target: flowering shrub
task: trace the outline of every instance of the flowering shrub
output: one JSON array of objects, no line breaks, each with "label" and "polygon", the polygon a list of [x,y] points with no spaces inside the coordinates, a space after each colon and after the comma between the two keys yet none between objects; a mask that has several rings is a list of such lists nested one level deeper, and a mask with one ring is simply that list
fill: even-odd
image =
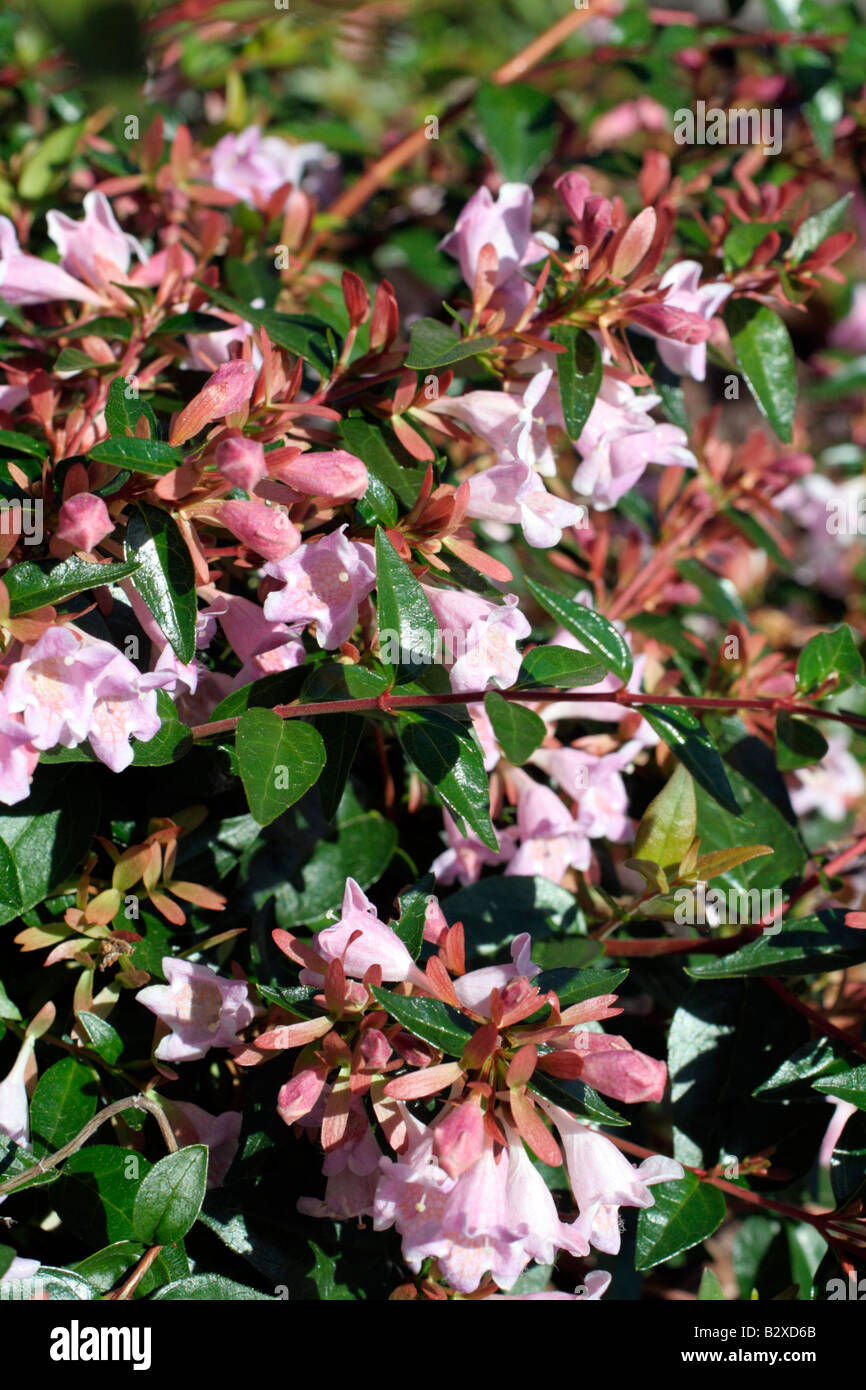
[{"label": "flowering shrub", "polygon": [[[0,1295],[34,1298],[451,1298],[826,1297],[860,1271],[866,1174],[864,620],[864,258],[862,33],[847,5],[768,5],[771,32],[704,22],[635,3],[560,7],[496,35],[503,62],[473,92],[441,90],[437,16],[404,3],[334,17],[187,0],[149,8],[111,82],[102,39],[48,5],[40,22],[11,10],[0,22],[5,137],[0,160],[0,1073]],[[451,7],[473,53],[479,16]]]}]

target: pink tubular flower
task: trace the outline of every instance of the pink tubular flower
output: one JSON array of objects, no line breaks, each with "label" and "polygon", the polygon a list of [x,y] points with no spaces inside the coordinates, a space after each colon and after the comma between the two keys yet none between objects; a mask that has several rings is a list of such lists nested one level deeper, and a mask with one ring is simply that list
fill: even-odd
[{"label": "pink tubular flower", "polygon": [[828,342],[832,347],[845,349],[859,353],[866,353],[866,284],[861,283],[854,286],[851,307],[847,315],[833,326],[828,336]]},{"label": "pink tubular flower", "polygon": [[796,815],[802,817],[813,811],[820,811],[828,820],[843,821],[851,805],[864,795],[866,780],[861,764],[848,749],[846,735],[842,733],[828,738],[828,748],[822,760],[813,766],[797,769],[794,774],[794,785],[789,789],[792,806]]},{"label": "pink tubular flower", "polygon": [[358,458],[345,450],[335,450],[327,452],[310,452],[302,453],[276,470],[276,476],[289,487],[304,496],[325,498],[335,501],[343,501],[362,497],[367,490],[368,476],[366,465]]},{"label": "pink tubular flower", "polygon": [[679,1162],[656,1155],[646,1159],[636,1169],[608,1138],[588,1128],[565,1111],[542,1098],[538,1102],[559,1130],[571,1188],[580,1213],[576,1225],[588,1242],[605,1253],[616,1254],[620,1246],[618,1208],[623,1205],[645,1208],[654,1205],[654,1199],[649,1189],[652,1184],[680,1179],[685,1175]]},{"label": "pink tubular flower", "polygon": [[10,1071],[0,1084],[0,1133],[4,1134],[18,1146],[30,1149],[29,1100],[25,1083],[36,1040],[33,1035],[24,1039]]},{"label": "pink tubular flower", "polygon": [[20,715],[9,715],[2,691],[0,694],[0,802],[6,805],[14,805],[28,797],[30,789],[30,783],[39,758],[39,751],[32,742]]},{"label": "pink tubular flower", "polygon": [[114,660],[100,673],[95,685],[95,700],[88,727],[88,739],[95,755],[115,772],[121,772],[133,762],[134,750],[128,741],[134,737],[146,743],[156,736],[161,724],[157,708],[157,689],[174,682],[173,670],[156,671],[143,675],[122,653],[116,652]]},{"label": "pink tubular flower", "polygon": [[576,1031],[563,1038],[555,1039],[553,1044],[555,1048],[577,1054],[584,1064],[579,1079],[608,1097],[628,1103],[662,1100],[667,1078],[667,1069],[665,1063],[636,1050],[622,1037],[600,1033]]},{"label": "pink tubular flower", "polygon": [[440,589],[422,585],[442,634],[445,659],[453,662],[450,669],[451,685],[454,691],[482,690],[494,686],[506,688],[515,682],[522,660],[515,643],[530,636],[531,626],[519,610],[517,595],[504,595],[504,604],[498,605],[472,592]]},{"label": "pink tubular flower", "polygon": [[635,739],[613,752],[599,756],[576,746],[568,748],[540,748],[532,756],[531,761],[553,779],[570,798],[578,802],[577,820],[589,838],[605,838],[615,843],[625,842],[631,836],[632,824],[628,811],[628,796],[621,774],[643,745]]},{"label": "pink tubular flower", "polygon": [[300,534],[285,511],[257,500],[232,500],[221,502],[219,512],[220,521],[247,546],[268,560],[275,562],[283,560],[297,550],[301,543]]},{"label": "pink tubular flower", "polygon": [[560,798],[549,788],[535,781],[520,769],[513,769],[511,774],[518,788],[517,821],[520,847],[505,869],[506,875],[541,875],[559,883],[569,867],[583,870],[589,868],[591,857],[589,837],[579,819],[575,820]]},{"label": "pink tubular flower", "polygon": [[59,745],[71,748],[87,738],[96,697],[95,690],[97,679],[120,655],[109,643],[86,639],[66,626],[49,628],[36,643],[24,647],[20,658],[11,664],[3,690],[5,705],[9,714],[22,713],[25,730],[36,748],[46,750]]},{"label": "pink tubular flower", "polygon": [[[238,134],[231,133],[223,137],[211,151],[211,179],[215,187],[232,193],[242,201],[254,207],[266,201],[283,185],[290,184],[297,188],[304,183],[313,194],[325,192],[333,183],[338,161],[322,144],[315,142],[293,145],[276,136],[262,136],[259,126],[250,126]],[[309,168],[311,177],[304,177]]]},{"label": "pink tubular flower", "polygon": [[64,270],[94,286],[106,287],[111,279],[120,280],[126,276],[133,252],[142,262],[147,260],[146,254],[138,241],[119,227],[109,200],[101,192],[89,192],[84,199],[84,218],[77,221],[58,211],[48,211],[46,219],[49,235],[60,252],[60,264]]},{"label": "pink tubular flower", "polygon": [[256,603],[242,596],[219,591],[212,610],[222,629],[227,641],[244,665],[236,681],[239,686],[251,682],[272,671],[286,669],[302,664],[306,653],[297,633],[282,623],[267,621],[262,608]]},{"label": "pink tubular flower", "polygon": [[104,500],[94,494],[83,492],[72,496],[62,503],[59,514],[59,523],[56,533],[57,538],[83,551],[90,552],[113,531],[113,523]]},{"label": "pink tubular flower", "polygon": [[348,639],[358,619],[358,605],[375,586],[375,561],[373,548],[366,543],[350,541],[345,537],[346,524],[319,541],[305,544],[287,559],[269,563],[264,567],[264,573],[280,580],[284,587],[268,595],[264,604],[265,617],[270,621],[285,621],[292,625],[315,622],[317,641],[321,647],[332,650]]},{"label": "pink tubular flower", "polygon": [[659,404],[660,398],[652,395],[638,396],[628,384],[605,376],[595,402],[576,446],[583,459],[574,476],[574,486],[579,493],[590,498],[594,507],[600,510],[610,509],[637,482],[649,463],[696,467],[696,458],[686,447],[687,437],[684,431],[671,424],[657,425],[647,412]]},{"label": "pink tubular flower", "polygon": [[497,287],[501,286],[521,267],[537,261],[547,253],[547,248],[531,235],[532,191],[529,185],[517,183],[503,183],[500,188],[495,202],[487,186],[483,186],[476,191],[461,211],[454,228],[440,243],[440,247],[458,260],[466,285],[474,286],[480,252],[486,244],[493,244],[498,256]]},{"label": "pink tubular flower", "polygon": [[5,216],[0,218],[0,295],[7,303],[17,306],[25,306],[56,301],[75,300],[94,305],[102,303],[100,296],[58,266],[21,251],[13,223]]},{"label": "pink tubular flower", "polygon": [[[690,315],[698,315],[708,322],[733,291],[733,286],[721,280],[699,285],[702,269],[697,261],[685,260],[670,266],[659,282],[659,288],[670,290],[664,301],[664,309],[679,309]],[[706,342],[698,342],[689,344],[672,336],[668,337],[647,327],[646,331],[656,338],[661,361],[675,374],[691,376],[694,380],[704,381],[706,373]]]},{"label": "pink tubular flower", "polygon": [[446,886],[458,881],[465,885],[476,882],[480,878],[483,865],[504,863],[514,851],[513,834],[509,829],[498,833],[500,849],[495,851],[484,845],[472,835],[462,836],[448,811],[443,809],[443,819],[449,847],[433,861],[430,869],[439,884]]},{"label": "pink tubular flower", "polygon": [[484,1016],[489,1014],[490,994],[495,989],[501,991],[513,978],[533,979],[542,969],[531,961],[532,940],[528,933],[523,933],[514,938],[511,947],[512,964],[484,967],[467,973],[454,980],[453,985],[458,998],[464,1007]]},{"label": "pink tubular flower", "polygon": [[226,1111],[214,1116],[194,1104],[161,1097],[160,1103],[167,1116],[173,1133],[181,1146],[201,1143],[208,1147],[207,1186],[210,1190],[221,1186],[237,1153],[242,1122],[241,1111]]},{"label": "pink tubular flower", "polygon": [[585,508],[560,499],[547,490],[531,464],[518,461],[513,463],[501,463],[471,478],[468,485],[469,493],[468,516],[480,519],[519,524],[528,543],[535,548],[549,548],[558,544],[564,528],[580,526],[585,514]]},{"label": "pink tubular flower", "polygon": [[[349,878],[346,883],[340,919],[334,925],[319,932],[312,939],[311,946],[326,962],[341,959],[346,976],[361,980],[372,965],[381,967],[383,980],[391,982],[407,980],[426,984],[426,977],[418,970],[408,950],[392,928],[379,920],[375,908],[354,879]],[[301,970],[300,981],[306,984],[321,984],[321,977],[307,970]]]},{"label": "pink tubular flower", "polygon": [[215,456],[218,469],[225,479],[246,492],[251,492],[260,481],[267,476],[267,468],[263,446],[259,441],[242,437],[234,437],[222,441],[217,447]]},{"label": "pink tubular flower", "polygon": [[489,1295],[484,1301],[600,1301],[611,1282],[611,1275],[605,1271],[593,1270],[585,1276],[583,1286],[571,1294],[561,1291],[547,1290],[526,1294],[511,1295],[507,1294]]},{"label": "pink tubular flower", "polygon": [[524,386],[521,394],[516,391],[474,391],[458,397],[445,396],[426,407],[430,412],[455,418],[491,445],[501,463],[521,462],[529,465],[546,477],[556,473],[555,458],[547,436],[548,425],[563,425],[558,391],[551,391],[552,368],[545,367],[534,375]]},{"label": "pink tubular flower", "polygon": [[182,959],[165,957],[161,964],[169,984],[165,985],[150,985],[137,992],[136,998],[171,1031],[159,1041],[154,1055],[159,1061],[178,1062],[202,1058],[211,1048],[235,1046],[239,1043],[238,1033],[251,1023],[255,1013],[246,981],[223,979],[207,966],[194,964]]},{"label": "pink tubular flower", "polygon": [[236,359],[225,362],[215,370],[198,393],[175,418],[170,430],[169,443],[173,446],[180,446],[200,432],[207,424],[233,416],[244,410],[250,399],[255,385],[257,373],[252,363]]},{"label": "pink tubular flower", "polygon": [[353,1097],[350,1107],[347,1126],[341,1141],[326,1153],[323,1163],[323,1174],[327,1180],[324,1200],[303,1197],[297,1202],[298,1210],[307,1215],[335,1220],[347,1220],[373,1214],[373,1203],[378,1180],[379,1164],[382,1154],[359,1097]]},{"label": "pink tubular flower", "polygon": [[658,132],[668,129],[670,122],[667,110],[650,96],[642,95],[640,97],[622,102],[595,119],[590,128],[589,137],[594,148],[605,148],[624,140],[641,131]]},{"label": "pink tubular flower", "polygon": [[283,1085],[278,1094],[277,1110],[280,1116],[288,1126],[305,1119],[316,1106],[326,1086],[327,1068],[322,1063],[302,1069]]}]

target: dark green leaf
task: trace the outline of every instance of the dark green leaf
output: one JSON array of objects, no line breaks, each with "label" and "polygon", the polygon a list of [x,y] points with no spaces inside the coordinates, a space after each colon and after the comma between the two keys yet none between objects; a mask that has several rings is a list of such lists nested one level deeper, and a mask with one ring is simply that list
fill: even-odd
[{"label": "dark green leaf", "polygon": [[775,734],[777,764],[780,770],[787,771],[819,762],[828,751],[829,746],[827,740],[821,731],[805,720],[796,718],[783,711],[777,715]]},{"label": "dark green leaf", "polygon": [[798,264],[812,254],[827,237],[835,233],[843,226],[848,207],[853,197],[853,193],[848,193],[803,222],[796,233],[790,248],[788,258],[793,266]]},{"label": "dark green leaf", "polygon": [[77,868],[91,841],[99,817],[99,799],[94,788],[85,781],[85,775],[65,769],[39,768],[32,784],[30,797],[0,814],[0,924],[7,922],[42,901]]},{"label": "dark green leaf", "polygon": [[428,874],[418,883],[404,892],[399,899],[400,917],[393,925],[394,931],[409,951],[413,959],[417,959],[422,946],[427,907],[432,900],[435,883],[433,876]]},{"label": "dark green leaf", "polygon": [[419,318],[410,327],[410,345],[406,366],[415,369],[425,370],[441,368],[477,355],[496,345],[496,338],[480,336],[461,338],[455,334],[449,326],[429,318]]},{"label": "dark green leaf", "polygon": [[836,1072],[829,1076],[813,1081],[813,1089],[855,1105],[859,1110],[866,1110],[866,1064],[850,1070]]},{"label": "dark green leaf", "polygon": [[600,349],[593,338],[584,330],[566,324],[554,326],[550,334],[554,341],[565,346],[566,352],[555,354],[559,389],[566,429],[572,441],[578,439],[586,423],[599,390],[602,378],[602,366]]},{"label": "dark green leaf", "polygon": [[135,574],[139,566],[136,560],[120,563],[97,564],[85,562],[75,555],[44,569],[42,562],[24,561],[14,566],[2,576],[10,597],[10,616],[16,617],[45,605],[54,606],[66,598],[101,585],[111,585]]},{"label": "dark green leaf", "polygon": [[819,686],[833,675],[837,678],[832,693],[837,693],[856,683],[862,682],[864,673],[863,662],[852,632],[847,623],[832,631],[819,633],[810,639],[802,650],[798,659],[796,676],[798,688],[804,694]]},{"label": "dark green leaf", "polygon": [[205,1144],[196,1144],[163,1157],[143,1178],[135,1198],[133,1216],[137,1237],[147,1244],[171,1244],[183,1238],[195,1222],[204,1198],[207,1172],[208,1150]]},{"label": "dark green leaf", "polygon": [[512,764],[523,765],[546,737],[546,725],[539,715],[515,702],[504,699],[498,692],[490,691],[485,696],[484,704],[494,732],[505,756]]},{"label": "dark green leaf", "polygon": [[614,672],[623,682],[627,682],[632,672],[632,658],[627,642],[614,625],[607,618],[582,604],[528,578],[528,587],[538,603],[587,648],[590,653],[610,671]]},{"label": "dark green leaf", "polygon": [[523,83],[500,85],[485,81],[476,94],[475,104],[488,147],[505,179],[518,182],[530,182],[549,156],[552,149],[556,131],[554,104],[548,96]]},{"label": "dark green leaf", "polygon": [[439,628],[427,597],[408,565],[397,553],[384,531],[377,527],[375,536],[378,639],[383,656],[392,666],[404,668],[411,675],[434,662],[439,638]]},{"label": "dark green leaf", "polygon": [[111,1145],[93,1144],[78,1150],[64,1163],[62,1181],[57,1185],[55,1203],[62,1218],[77,1235],[91,1244],[137,1240],[133,1219],[133,1209],[138,1187],[151,1166],[148,1160],[136,1153]]},{"label": "dark green leaf", "polygon": [[164,476],[174,471],[182,461],[182,451],[158,440],[129,437],[109,438],[88,451],[92,459],[115,467],[156,476]]},{"label": "dark green leaf", "polygon": [[92,1067],[71,1057],[66,1057],[51,1066],[39,1079],[31,1103],[31,1125],[33,1133],[53,1148],[60,1148],[74,1138],[94,1115],[97,1107],[97,1074]]},{"label": "dark green leaf", "polygon": [[722,760],[712,739],[691,710],[675,707],[656,707],[642,704],[641,712],[651,726],[698,783],[714,797],[725,810],[736,816],[740,815],[741,811],[733,792]]},{"label": "dark green leaf", "polygon": [[189,552],[177,525],[167,511],[139,501],[132,510],[127,527],[125,550],[127,559],[139,562],[140,566],[133,578],[133,582],[181,662],[189,664],[195,655],[195,644],[197,609],[194,568]]},{"label": "dark green leaf", "polygon": [[282,719],[270,710],[250,709],[241,718],[237,728],[236,744],[241,776],[252,814],[260,825],[267,825],[297,801],[315,784],[325,764],[325,749],[320,735],[311,725],[300,720]]},{"label": "dark green leaf", "polygon": [[794,354],[789,332],[784,322],[774,311],[754,300],[740,298],[728,301],[724,310],[724,316],[738,361],[754,399],[780,439],[787,443],[791,442],[796,399],[796,379]]},{"label": "dark green leaf", "polygon": [[78,1025],[85,1036],[85,1040],[109,1065],[113,1065],[119,1058],[123,1050],[123,1040],[112,1024],[95,1013],[82,1010],[77,1013]]},{"label": "dark green leaf", "polygon": [[579,1081],[563,1081],[536,1070],[529,1084],[529,1089],[580,1118],[596,1123],[612,1127],[628,1126],[629,1122],[604,1102],[593,1089]]},{"label": "dark green leaf", "polygon": [[418,996],[406,997],[381,988],[373,988],[372,992],[378,1003],[411,1034],[429,1043],[446,1054],[455,1057],[461,1056],[471,1035],[465,1028],[458,1015],[439,1000]]},{"label": "dark green leaf", "polygon": [[153,1296],[153,1301],[179,1301],[201,1300],[214,1302],[250,1300],[263,1301],[274,1301],[272,1297],[220,1275],[207,1273],[190,1275],[160,1288]]},{"label": "dark green leaf", "polygon": [[474,731],[438,709],[402,711],[399,717],[400,737],[405,752],[421,774],[436,790],[465,835],[467,826],[489,849],[498,850],[498,842],[490,817],[489,782],[484,768],[483,755]]},{"label": "dark green leaf", "polygon": [[702,1182],[692,1173],[687,1173],[682,1179],[655,1184],[652,1189],[654,1205],[639,1212],[637,1227],[636,1269],[648,1269],[696,1245],[714,1233],[724,1219],[726,1212],[725,1198],[717,1188]]},{"label": "dark green leaf", "polygon": [[534,648],[524,655],[516,684],[520,686],[553,686],[568,690],[602,683],[609,670],[595,656],[563,646],[548,645]]},{"label": "dark green leaf", "polygon": [[697,979],[722,979],[756,975],[799,975],[848,968],[866,960],[866,937],[862,931],[844,926],[845,910],[829,910],[801,919],[784,922],[780,931],[774,935],[766,932],[734,953],[696,966],[687,972]]}]

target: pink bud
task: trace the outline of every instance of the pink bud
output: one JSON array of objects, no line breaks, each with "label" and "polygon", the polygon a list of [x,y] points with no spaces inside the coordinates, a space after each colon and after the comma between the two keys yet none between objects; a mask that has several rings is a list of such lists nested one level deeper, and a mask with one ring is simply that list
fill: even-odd
[{"label": "pink bud", "polygon": [[369,295],[363,282],[355,273],[345,270],[342,277],[342,289],[351,326],[357,328],[366,321],[370,313],[370,302]]},{"label": "pink bud", "polygon": [[367,490],[368,476],[366,467],[360,459],[342,449],[329,452],[301,454],[281,467],[279,473],[280,480],[294,490],[307,496],[315,496],[336,500],[362,497]]},{"label": "pink bud", "polygon": [[220,522],[235,534],[241,541],[266,559],[274,561],[284,558],[296,550],[300,544],[300,534],[289,518],[286,512],[258,501],[228,500],[221,504],[219,514]]},{"label": "pink bud", "polygon": [[170,434],[169,443],[173,446],[181,445],[198,433],[204,426],[216,420],[220,420],[241,410],[249,401],[255,384],[257,373],[251,363],[239,360],[233,360],[222,364],[210,377],[202,389],[177,416]]},{"label": "pink bud", "polygon": [[575,224],[580,225],[583,216],[586,199],[590,192],[590,186],[588,180],[583,176],[574,172],[569,172],[557,179],[554,186],[569,216]]},{"label": "pink bud", "polygon": [[709,324],[699,315],[673,306],[658,303],[637,307],[630,312],[630,319],[654,334],[688,344],[698,344],[706,341],[710,334]]},{"label": "pink bud", "polygon": [[57,538],[81,550],[89,552],[113,530],[113,523],[104,500],[94,494],[83,492],[74,495],[62,503],[59,515],[59,524],[56,534]]},{"label": "pink bud", "polygon": [[278,1093],[277,1108],[279,1114],[286,1124],[290,1125],[308,1114],[314,1107],[325,1085],[326,1072],[321,1066],[306,1068],[286,1082]]},{"label": "pink bud", "polygon": [[360,1050],[366,1067],[372,1070],[380,1070],[386,1065],[392,1054],[392,1048],[386,1036],[381,1030],[374,1028],[368,1028],[362,1033],[360,1041]]},{"label": "pink bud", "polygon": [[257,441],[241,437],[234,437],[221,442],[216,449],[216,463],[221,474],[232,484],[250,493],[267,474],[263,445]]},{"label": "pink bud", "polygon": [[614,254],[612,273],[614,277],[621,278],[626,276],[637,267],[646,254],[652,242],[656,227],[656,213],[652,207],[644,208],[625,231]]},{"label": "pink bud", "polygon": [[470,1101],[454,1107],[435,1127],[433,1134],[434,1147],[440,1164],[451,1177],[456,1178],[473,1166],[481,1155],[484,1141],[482,1112],[478,1104]]}]

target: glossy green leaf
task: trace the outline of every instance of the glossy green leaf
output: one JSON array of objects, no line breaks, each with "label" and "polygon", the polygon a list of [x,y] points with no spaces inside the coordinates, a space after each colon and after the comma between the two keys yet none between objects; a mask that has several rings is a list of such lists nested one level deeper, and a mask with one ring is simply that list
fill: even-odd
[{"label": "glossy green leaf", "polygon": [[252,814],[260,825],[267,825],[296,802],[315,784],[325,764],[326,754],[322,738],[315,728],[299,719],[282,719],[270,710],[250,709],[241,716],[236,735],[236,745],[241,777]]},{"label": "glossy green leaf", "polygon": [[38,768],[27,800],[6,808],[0,818],[0,926],[41,902],[78,867],[91,842],[97,824],[100,808],[97,790],[80,770]]},{"label": "glossy green leaf", "polygon": [[381,427],[358,416],[349,416],[340,423],[340,433],[347,449],[362,460],[367,467],[370,484],[378,483],[379,488],[374,497],[374,506],[383,508],[384,514],[379,519],[383,525],[395,524],[398,516],[394,508],[393,521],[389,520],[394,497],[407,509],[411,508],[417,498],[427,467],[410,458],[407,463],[401,463]]},{"label": "glossy green leaf", "polygon": [[427,1042],[449,1056],[460,1058],[471,1035],[464,1027],[459,1015],[439,1000],[420,996],[403,996],[381,988],[373,988],[372,992],[378,1003],[411,1034]]},{"label": "glossy green leaf", "polygon": [[832,1075],[820,1078],[812,1083],[814,1089],[854,1105],[860,1110],[866,1110],[866,1064],[849,1070],[836,1072]]},{"label": "glossy green leaf", "polygon": [[137,561],[101,564],[89,563],[76,556],[72,556],[47,568],[42,562],[22,561],[7,571],[3,577],[10,598],[10,616],[16,617],[46,605],[54,606],[67,598],[101,585],[111,585],[135,574],[139,566]]},{"label": "glossy green leaf", "polygon": [[161,1287],[153,1296],[153,1301],[179,1301],[202,1300],[211,1302],[238,1301],[274,1301],[272,1296],[257,1291],[221,1275],[207,1273],[205,1274],[194,1274]]},{"label": "glossy green leaf", "polygon": [[475,99],[475,108],[481,123],[487,145],[505,180],[529,183],[548,158],[553,146],[556,130],[554,104],[548,96],[525,83],[512,83],[507,85],[485,82],[480,86]]},{"label": "glossy green leaf", "polygon": [[755,975],[797,975],[846,968],[866,961],[866,934],[861,930],[845,927],[845,910],[828,910],[809,917],[783,922],[782,929],[776,934],[765,933],[732,954],[697,965],[687,972],[697,979],[723,979]]},{"label": "glossy green leaf", "polygon": [[89,1046],[111,1065],[117,1062],[123,1050],[123,1041],[116,1029],[109,1021],[92,1012],[82,1010],[77,1013],[77,1024],[84,1036],[85,1044]]},{"label": "glossy green leaf", "polygon": [[775,732],[775,742],[778,768],[782,771],[788,771],[801,767],[808,766],[820,761],[828,751],[829,746],[826,738],[821,731],[805,719],[793,717],[782,710],[777,716]]},{"label": "glossy green leaf", "polygon": [[425,779],[433,786],[464,833],[470,830],[490,849],[498,850],[498,842],[490,817],[489,783],[484,767],[483,756],[475,731],[438,709],[401,711],[399,718],[400,737],[405,753]]},{"label": "glossy green leaf", "polygon": [[547,730],[544,721],[533,711],[515,702],[506,700],[497,691],[489,691],[484,698],[485,709],[497,739],[507,760],[518,766],[524,764],[545,738]]},{"label": "glossy green leaf", "polygon": [[805,220],[800,226],[790,247],[788,258],[793,265],[797,265],[813,253],[827,237],[840,230],[844,223],[853,194],[849,192],[842,197]]},{"label": "glossy green leaf", "polygon": [[810,639],[799,654],[796,675],[798,689],[805,694],[835,675],[836,681],[833,687],[833,694],[863,681],[864,672],[863,661],[850,627],[845,623],[833,631],[819,633]]},{"label": "glossy green leaf", "polygon": [[679,764],[660,793],[652,801],[644,813],[637,831],[633,854],[634,858],[653,862],[665,869],[679,864],[695,837],[697,824],[697,805],[693,780],[686,768]]},{"label": "glossy green leaf", "polygon": [[789,332],[783,320],[771,309],[755,300],[740,298],[726,302],[724,316],[739,365],[760,411],[766,417],[780,439],[787,443],[791,443],[796,399],[796,377],[794,353]]},{"label": "glossy green leaf", "polygon": [[132,437],[117,437],[103,441],[88,451],[91,459],[122,469],[157,476],[164,476],[174,471],[181,464],[183,457],[181,451],[162,441]]},{"label": "glossy green leaf", "polygon": [[725,1198],[717,1188],[702,1182],[692,1173],[687,1173],[682,1179],[655,1184],[652,1189],[654,1205],[641,1210],[638,1215],[635,1266],[640,1270],[651,1268],[696,1245],[713,1234],[724,1219],[726,1212]]},{"label": "glossy green leaf", "polygon": [[431,318],[421,318],[414,321],[410,329],[410,345],[406,363],[409,368],[424,370],[438,369],[475,356],[496,345],[496,338],[479,336],[460,338],[449,326]]},{"label": "glossy green leaf", "polygon": [[379,643],[384,657],[411,674],[429,665],[434,661],[439,640],[439,628],[428,599],[409,566],[399,555],[383,530],[378,527],[375,535],[377,614]]},{"label": "glossy green leaf", "polygon": [[435,887],[435,881],[432,875],[428,874],[419,882],[401,894],[399,899],[400,915],[397,921],[393,923],[393,929],[410,953],[413,959],[417,959],[422,946],[427,907],[432,900]]},{"label": "glossy green leaf", "polygon": [[641,712],[646,720],[697,782],[715,798],[724,809],[734,815],[740,815],[740,808],[732,790],[725,766],[712,739],[697,717],[687,708],[641,705]]},{"label": "glossy green leaf", "polygon": [[534,648],[524,654],[516,685],[521,686],[551,686],[567,690],[596,685],[602,682],[608,673],[608,668],[593,655],[557,645],[547,645]]},{"label": "glossy green leaf", "polygon": [[612,622],[594,610],[529,578],[527,585],[537,602],[586,647],[589,652],[608,670],[619,676],[623,682],[627,682],[632,672],[632,658],[627,642]]},{"label": "glossy green leaf", "polygon": [[565,346],[566,352],[555,354],[559,389],[566,429],[571,440],[578,439],[586,423],[600,388],[602,377],[601,349],[587,331],[565,324],[553,326],[551,333],[553,341]]},{"label": "glossy green leaf", "polygon": [[139,501],[132,510],[128,521],[125,544],[125,558],[140,563],[132,581],[180,661],[186,664],[191,662],[195,654],[197,606],[193,563],[178,526],[167,511]]},{"label": "glossy green leaf", "polygon": [[133,1217],[137,1238],[148,1244],[168,1245],[182,1239],[195,1222],[204,1198],[207,1172],[208,1150],[205,1144],[196,1144],[167,1155],[156,1163],[144,1177],[135,1197]]},{"label": "glossy green leaf", "polygon": [[39,1079],[31,1103],[31,1127],[33,1134],[53,1148],[60,1148],[75,1137],[96,1112],[98,1100],[97,1075],[93,1067],[72,1057],[65,1057],[48,1068]]}]

